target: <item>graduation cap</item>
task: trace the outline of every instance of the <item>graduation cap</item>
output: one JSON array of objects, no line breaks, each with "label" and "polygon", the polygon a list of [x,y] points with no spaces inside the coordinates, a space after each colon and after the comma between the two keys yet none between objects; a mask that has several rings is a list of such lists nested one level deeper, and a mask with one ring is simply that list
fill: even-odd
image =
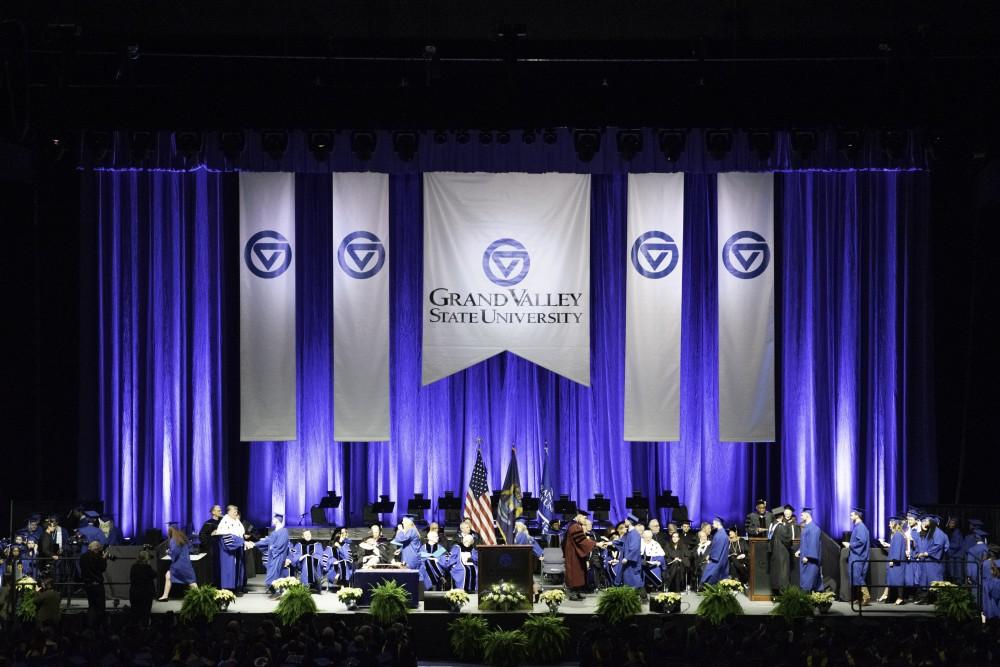
[{"label": "graduation cap", "polygon": [[766,500],[762,499],[763,498],[758,498],[756,501],[755,505],[762,505],[762,504],[766,506],[767,504]]},{"label": "graduation cap", "polygon": [[713,522],[719,522],[721,526],[722,524],[724,527],[725,523],[724,520],[719,516],[717,515],[712,518]]},{"label": "graduation cap", "polygon": [[738,533],[739,531],[738,527],[735,525],[730,525],[727,529],[728,532],[734,532]]},{"label": "graduation cap", "polygon": [[113,516],[109,514],[105,513],[101,514],[100,513],[99,519],[104,522],[113,521]]},{"label": "graduation cap", "polygon": [[802,513],[807,513],[811,516],[813,512],[813,508],[804,506],[801,510]]},{"label": "graduation cap", "polygon": [[99,514],[92,510],[88,510],[83,513],[83,520],[89,523],[95,523],[99,518]]},{"label": "graduation cap", "polygon": [[924,519],[932,521],[936,523],[936,524],[940,524],[941,520],[939,516],[937,515],[932,514],[928,514],[924,516]]},{"label": "graduation cap", "polygon": [[911,506],[907,508],[906,517],[920,518],[921,515],[920,510]]},{"label": "graduation cap", "polygon": [[888,516],[888,521],[891,522],[898,522],[902,520],[902,517],[894,515],[889,517]]},{"label": "graduation cap", "polygon": [[974,527],[982,527],[984,524],[982,520],[973,518],[974,519],[969,519],[968,522],[969,526]]},{"label": "graduation cap", "polygon": [[285,519],[284,515],[279,513],[274,513],[273,518],[283,523]]},{"label": "graduation cap", "polygon": [[167,520],[166,525],[168,528],[172,528],[179,529],[179,522],[177,521],[168,521]]},{"label": "graduation cap", "polygon": [[26,522],[33,523],[31,522],[36,523],[40,522],[42,516],[38,513],[34,513],[30,515],[29,515]]},{"label": "graduation cap", "polygon": [[857,507],[852,507],[850,511],[857,514],[860,516],[864,516],[865,512],[865,510],[861,508]]},{"label": "graduation cap", "polygon": [[780,509],[785,510],[787,510],[792,512],[796,511],[793,505],[789,504],[784,504],[782,508]]},{"label": "graduation cap", "polygon": [[691,520],[687,517],[683,517],[680,521],[680,525],[690,525],[692,524]]},{"label": "graduation cap", "polygon": [[404,519],[408,519],[412,521],[415,521],[417,517],[415,514],[411,514],[407,513],[409,514],[403,514],[401,518]]},{"label": "graduation cap", "polygon": [[639,519],[635,514],[630,512],[626,516],[625,520],[633,524],[635,524],[639,523]]},{"label": "graduation cap", "polygon": [[979,539],[985,540],[988,536],[988,533],[978,528],[977,528],[972,531],[973,535]]},{"label": "graduation cap", "polygon": [[772,516],[778,517],[782,517],[784,513],[784,509],[783,507],[779,507],[771,511]]}]

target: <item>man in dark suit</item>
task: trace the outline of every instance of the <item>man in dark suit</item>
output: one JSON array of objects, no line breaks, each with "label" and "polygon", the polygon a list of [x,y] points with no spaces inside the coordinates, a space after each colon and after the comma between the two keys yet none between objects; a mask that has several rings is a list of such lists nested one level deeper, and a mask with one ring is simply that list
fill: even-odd
[{"label": "man in dark suit", "polygon": [[653,539],[661,548],[665,549],[669,541],[669,536],[667,532],[661,530],[660,523],[657,518],[650,519],[648,528],[652,534]]},{"label": "man in dark suit", "polygon": [[747,537],[767,537],[772,520],[772,514],[767,511],[767,505],[766,501],[762,499],[758,499],[755,506],[755,511],[748,514],[745,523]]}]

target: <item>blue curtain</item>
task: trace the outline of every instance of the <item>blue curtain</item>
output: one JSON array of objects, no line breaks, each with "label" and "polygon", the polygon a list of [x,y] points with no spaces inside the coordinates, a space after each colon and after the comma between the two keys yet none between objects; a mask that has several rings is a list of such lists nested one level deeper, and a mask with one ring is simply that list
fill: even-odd
[{"label": "blue curtain", "polygon": [[[911,484],[924,499],[934,497],[928,376],[929,340],[925,334],[927,174],[919,172],[790,172],[777,175],[779,442],[775,443],[719,443],[717,431],[717,332],[715,175],[686,174],[681,442],[627,443],[621,440],[623,418],[626,174],[592,176],[592,387],[584,388],[510,354],[500,355],[426,387],[420,387],[422,255],[422,190],[420,174],[393,174],[390,183],[391,267],[391,443],[337,443],[332,441],[330,191],[328,174],[299,174],[296,179],[297,229],[298,440],[291,442],[234,442],[231,398],[231,319],[239,290],[220,268],[237,253],[223,231],[237,213],[222,202],[235,186],[233,174],[197,172],[98,172],[90,176],[101,251],[101,492],[129,530],[177,518],[194,520],[212,500],[246,499],[249,515],[263,521],[274,510],[296,520],[330,488],[346,496],[336,522],[358,522],[365,503],[384,493],[397,501],[398,513],[415,491],[435,499],[448,490],[464,495],[479,437],[492,486],[499,489],[514,444],[524,488],[537,492],[544,444],[548,443],[555,490],[583,503],[597,491],[609,496],[616,517],[633,489],[652,497],[667,488],[678,494],[696,520],[717,513],[737,521],[756,498],[816,506],[820,523],[831,532],[846,528],[849,505],[863,503],[879,519],[908,501]],[[250,448],[246,466],[225,466],[240,459],[234,448]]]}]

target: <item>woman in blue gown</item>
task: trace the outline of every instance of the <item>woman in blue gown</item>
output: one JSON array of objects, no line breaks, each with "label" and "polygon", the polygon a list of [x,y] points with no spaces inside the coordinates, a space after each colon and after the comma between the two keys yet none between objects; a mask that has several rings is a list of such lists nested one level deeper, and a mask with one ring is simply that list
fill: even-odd
[{"label": "woman in blue gown", "polygon": [[168,530],[168,537],[169,541],[168,554],[171,560],[170,568],[165,577],[164,593],[158,601],[168,601],[172,585],[189,585],[193,587],[197,587],[194,569],[190,557],[190,548],[187,537],[183,532],[177,529],[175,525],[169,525]]},{"label": "woman in blue gown", "polygon": [[903,531],[903,527],[898,517],[891,517],[890,522],[890,531],[891,535],[889,543],[886,574],[887,591],[883,601],[900,605],[904,604],[904,588],[906,584],[906,538]]}]

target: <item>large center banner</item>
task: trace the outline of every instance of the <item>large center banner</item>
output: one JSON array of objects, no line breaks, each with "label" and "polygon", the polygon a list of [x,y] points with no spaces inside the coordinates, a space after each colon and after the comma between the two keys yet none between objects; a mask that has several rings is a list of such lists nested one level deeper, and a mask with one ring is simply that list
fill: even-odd
[{"label": "large center banner", "polygon": [[424,178],[424,262],[422,384],[428,384],[507,350],[578,383],[589,385],[590,180],[587,175],[566,174],[478,173],[427,173]]}]

